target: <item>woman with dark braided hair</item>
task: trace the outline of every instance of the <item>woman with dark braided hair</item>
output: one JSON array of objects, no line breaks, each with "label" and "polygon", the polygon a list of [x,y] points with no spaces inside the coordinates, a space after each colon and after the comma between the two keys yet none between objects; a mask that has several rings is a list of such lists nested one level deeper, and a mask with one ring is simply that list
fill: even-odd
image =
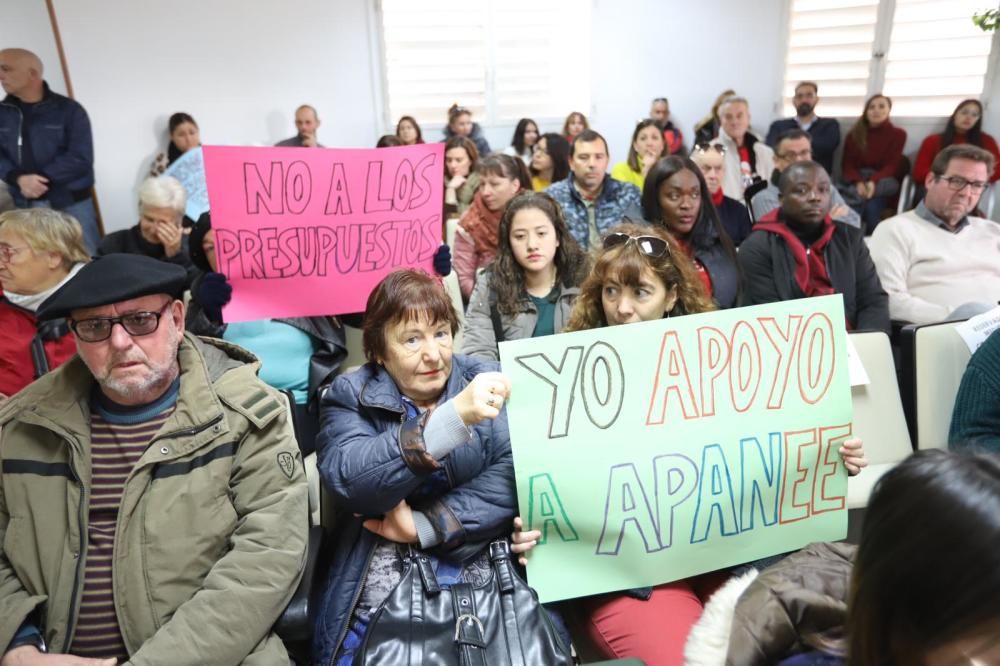
[{"label": "woman with dark braided hair", "polygon": [[497,258],[479,279],[471,296],[465,322],[466,328],[461,352],[469,355],[498,360],[498,342],[548,335],[563,330],[579,291],[579,285],[587,275],[589,264],[587,257],[569,232],[558,203],[547,194],[527,192],[518,195],[508,204],[500,221]]}]

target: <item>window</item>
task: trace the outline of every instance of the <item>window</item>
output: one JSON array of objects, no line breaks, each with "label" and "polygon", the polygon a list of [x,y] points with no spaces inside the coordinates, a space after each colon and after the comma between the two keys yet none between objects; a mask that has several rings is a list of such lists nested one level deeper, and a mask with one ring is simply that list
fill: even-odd
[{"label": "window", "polygon": [[580,36],[589,44],[590,26],[590,3],[573,0],[550,0],[544,4],[527,0],[483,0],[475,2],[451,0],[382,0],[380,4],[387,124],[392,127],[401,115],[412,115],[422,124],[441,126],[446,122],[447,109],[455,102],[471,110],[477,122],[490,125],[511,124],[528,115],[538,121],[562,118],[573,110],[588,111],[590,103],[590,58],[588,48],[580,58],[571,60],[569,54],[580,51]]},{"label": "window", "polygon": [[791,102],[795,84],[806,79],[819,83],[824,115],[848,117],[859,116],[867,96],[881,92],[893,99],[893,116],[949,116],[961,99],[978,97],[983,93],[993,40],[992,34],[983,32],[972,23],[971,16],[982,9],[982,0],[790,0],[789,32],[783,93],[784,114],[794,114]]}]

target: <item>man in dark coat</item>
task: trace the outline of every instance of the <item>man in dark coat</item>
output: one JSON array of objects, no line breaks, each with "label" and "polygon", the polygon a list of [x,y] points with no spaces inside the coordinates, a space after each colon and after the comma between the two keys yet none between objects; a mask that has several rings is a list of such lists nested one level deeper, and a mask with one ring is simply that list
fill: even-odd
[{"label": "man in dark coat", "polygon": [[741,246],[738,257],[747,283],[745,293],[751,305],[838,293],[843,295],[847,329],[890,330],[887,295],[882,287],[860,230],[832,220],[830,214],[832,186],[827,172],[817,162],[799,162],[788,167],[780,177],[781,207],[764,216]]}]

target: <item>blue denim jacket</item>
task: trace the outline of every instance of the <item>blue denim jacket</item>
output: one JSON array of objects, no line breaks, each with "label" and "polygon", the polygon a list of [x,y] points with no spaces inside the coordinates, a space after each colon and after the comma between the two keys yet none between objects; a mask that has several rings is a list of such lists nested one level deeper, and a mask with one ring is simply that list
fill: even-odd
[{"label": "blue denim jacket", "polygon": [[[595,219],[598,230],[603,237],[610,229],[622,222],[622,218],[627,214],[636,223],[644,223],[641,207],[641,194],[639,189],[630,183],[624,183],[605,175],[604,183],[595,205]],[[559,203],[571,233],[578,243],[585,249],[589,250],[589,223],[586,205],[574,185],[572,172],[566,179],[552,184],[545,191]]]}]

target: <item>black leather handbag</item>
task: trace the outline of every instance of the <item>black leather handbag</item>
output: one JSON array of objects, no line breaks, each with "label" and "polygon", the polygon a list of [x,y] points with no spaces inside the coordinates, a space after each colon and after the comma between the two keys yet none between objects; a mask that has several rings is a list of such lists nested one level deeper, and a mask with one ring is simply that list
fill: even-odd
[{"label": "black leather handbag", "polygon": [[460,583],[444,588],[439,585],[429,558],[411,549],[405,557],[404,570],[399,584],[373,615],[362,644],[354,659],[353,666],[568,666],[572,663],[569,646],[565,644],[534,592],[514,570],[507,540],[496,540],[489,545],[491,568],[490,576],[480,585]]}]

